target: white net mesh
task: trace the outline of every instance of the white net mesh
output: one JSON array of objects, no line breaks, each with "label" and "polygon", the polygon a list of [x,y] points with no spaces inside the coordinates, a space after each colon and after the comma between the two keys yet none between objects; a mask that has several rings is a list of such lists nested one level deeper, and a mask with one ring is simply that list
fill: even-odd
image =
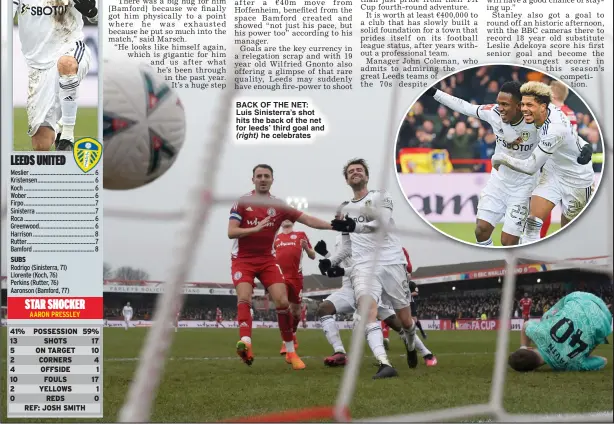
[{"label": "white net mesh", "polygon": [[[192,266],[196,249],[200,241],[212,207],[233,204],[236,200],[235,196],[214,195],[213,191],[226,137],[233,99],[236,93],[231,88],[226,90],[219,101],[217,115],[214,120],[216,127],[212,129],[204,160],[203,173],[189,195],[187,207],[183,210],[163,213],[137,210],[105,209],[105,218],[113,218],[164,221],[181,221],[185,224],[177,237],[176,260],[164,293],[158,296],[154,322],[142,350],[137,371],[119,417],[120,422],[149,422],[153,404],[174,333],[173,328],[165,324],[173,321],[177,305],[183,302],[182,287]],[[502,422],[612,422],[614,418],[613,411],[579,414],[541,415],[510,415],[503,408],[504,387],[507,369],[506,364],[509,336],[509,326],[516,283],[517,254],[515,250],[508,250],[506,254],[507,268],[503,286],[495,363],[489,403],[404,415],[356,420],[372,422],[437,422],[487,416]],[[359,320],[357,330],[353,334],[349,359],[335,406],[335,420],[348,421],[344,411],[349,409],[359,374],[360,359],[363,355],[366,320]],[[397,127],[397,90],[392,90],[390,110],[390,125],[385,134],[384,163],[381,176],[381,187],[387,187],[393,158],[391,154]],[[612,123],[611,119],[602,119],[600,123],[604,136],[606,161],[608,165],[603,172],[601,191],[607,193],[609,211],[613,206],[613,192],[610,162],[612,158]],[[609,264],[605,271],[572,261],[562,261],[555,258],[536,258],[552,263],[565,264],[575,268],[605,273],[612,279],[612,222],[608,221],[609,244],[608,248]],[[598,74],[601,95],[596,108],[602,118],[607,116],[606,94],[612,91],[606,84],[603,75]],[[400,235],[411,236],[416,242],[433,237],[433,231],[419,231],[397,227],[394,231]],[[309,211],[333,213],[339,205],[316,203],[309,203]],[[378,236],[381,243],[388,228],[380,227]],[[307,206],[305,199],[295,199],[303,208]],[[2,218],[6,217],[6,206],[2,207]],[[360,314],[364,316],[366,311],[362,307]],[[231,62],[227,69],[234,69]]]},{"label": "white net mesh", "polygon": [[[214,196],[211,191],[224,139],[224,125],[231,114],[230,106],[234,93],[227,91],[219,105],[219,114],[214,121],[220,126],[213,129],[213,137],[206,161],[206,174],[189,198],[190,205],[186,210],[161,214],[144,211],[114,210],[105,210],[105,217],[163,220],[185,220],[185,230],[179,236],[177,262],[165,293],[159,297],[154,323],[142,352],[136,378],[131,386],[128,398],[120,414],[120,422],[141,422],[149,420],[153,401],[168,349],[174,333],[165,323],[172,318],[173,305],[181,301],[181,285],[189,271],[195,249],[200,239],[208,212],[212,205],[232,205],[237,199],[233,197]],[[543,415],[510,415],[503,408],[504,387],[506,375],[510,320],[516,283],[517,255],[516,250],[508,250],[506,254],[507,269],[503,286],[495,362],[489,403],[410,414],[368,419],[369,422],[436,422],[465,419],[478,416],[491,416],[495,421],[510,422],[613,422],[613,411],[577,414]],[[357,328],[353,333],[349,357],[335,406],[335,420],[349,421],[345,411],[349,410],[359,374],[359,366],[365,343],[364,339],[366,320],[359,320]],[[390,124],[386,134],[385,158],[381,176],[381,187],[388,187],[389,171],[393,165],[391,151],[395,141],[397,103],[397,90],[392,90],[390,110]],[[562,261],[555,258],[538,258],[551,263],[565,264],[575,268],[605,273],[612,278],[612,223],[609,221],[610,244],[608,248],[609,264],[607,269],[598,269],[572,261]],[[612,160],[611,133],[611,121],[605,119],[600,122],[605,137],[607,164]],[[604,169],[601,191],[607,192],[609,206],[612,211],[612,178],[610,166]],[[394,231],[401,235],[410,235],[414,241],[432,237],[432,231],[424,232],[397,227]],[[338,205],[309,203],[310,211],[334,213]],[[606,111],[605,88],[597,106],[602,117]],[[380,226],[378,235],[380,244],[388,228]],[[605,87],[603,76],[599,75],[601,87]],[[364,316],[366,312],[365,303],[359,313]]]}]

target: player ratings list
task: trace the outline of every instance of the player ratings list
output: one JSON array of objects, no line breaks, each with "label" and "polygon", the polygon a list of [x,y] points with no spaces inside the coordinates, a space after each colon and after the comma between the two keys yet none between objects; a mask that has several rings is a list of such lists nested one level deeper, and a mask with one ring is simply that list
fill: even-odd
[{"label": "player ratings list", "polygon": [[89,326],[11,326],[8,330],[7,356],[8,368],[8,417],[102,417],[102,349],[101,328]]},{"label": "player ratings list", "polygon": [[7,413],[9,418],[99,418],[103,416],[102,401],[103,256],[102,249],[102,146],[95,138],[76,140],[73,152],[12,154],[7,205],[8,237],[7,313],[8,323],[8,402]]}]

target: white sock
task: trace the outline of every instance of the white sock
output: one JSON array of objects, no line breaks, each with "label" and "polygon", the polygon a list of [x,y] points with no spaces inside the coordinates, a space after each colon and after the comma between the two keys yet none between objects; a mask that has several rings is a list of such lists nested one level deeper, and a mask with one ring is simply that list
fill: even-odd
[{"label": "white sock", "polygon": [[251,345],[252,342],[251,337],[246,336],[242,336],[244,337],[241,337],[241,341],[245,342],[246,343]]},{"label": "white sock", "polygon": [[481,241],[483,242],[477,241],[478,246],[479,245],[484,246],[489,246],[493,245],[493,242],[491,237],[490,237],[485,241]]},{"label": "white sock", "polygon": [[415,339],[415,347],[418,351],[422,357],[423,357],[433,353],[427,348],[419,337],[420,336],[416,336]]},{"label": "white sock", "polygon": [[63,125],[61,139],[64,139],[74,141],[74,129],[76,122],[77,111],[78,107],[77,102],[77,91],[79,84],[79,80],[77,75],[61,75],[59,79],[59,93],[62,116],[61,119]]},{"label": "white sock", "polygon": [[293,353],[294,351],[294,342],[292,341],[288,342],[285,342],[286,350],[287,353]]},{"label": "white sock", "polygon": [[366,329],[366,336],[368,344],[377,360],[381,363],[391,366],[386,353],[383,340],[383,335],[381,327],[377,321],[373,323],[367,324]]},{"label": "white sock", "polygon": [[521,243],[525,244],[537,241],[540,239],[540,235],[541,229],[543,225],[543,221],[539,218],[531,216],[526,219],[521,239]]},{"label": "white sock", "polygon": [[335,353],[346,353],[343,343],[341,339],[337,325],[332,315],[328,315],[320,318],[320,322],[322,326],[322,328],[329,343],[332,346]]},{"label": "white sock", "polygon": [[400,333],[399,334],[404,342],[408,351],[410,352],[416,349],[416,337],[415,333],[416,327],[415,323],[412,323],[412,325],[410,329],[402,329]]}]

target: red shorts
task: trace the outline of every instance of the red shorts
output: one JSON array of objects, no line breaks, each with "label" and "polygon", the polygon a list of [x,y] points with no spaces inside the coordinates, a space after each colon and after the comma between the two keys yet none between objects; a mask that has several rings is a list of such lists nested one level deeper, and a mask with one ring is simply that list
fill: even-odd
[{"label": "red shorts", "polygon": [[285,281],[288,293],[288,299],[290,303],[298,305],[302,303],[303,278],[302,276],[300,277],[285,277]]},{"label": "red shorts", "polygon": [[235,287],[241,283],[248,283],[255,287],[255,278],[258,278],[265,288],[277,283],[284,283],[284,278],[282,272],[274,257],[263,259],[256,258],[242,259],[233,259],[231,265],[232,280]]},{"label": "red shorts", "polygon": [[523,314],[522,316],[523,320],[529,320],[529,315],[525,315]]}]

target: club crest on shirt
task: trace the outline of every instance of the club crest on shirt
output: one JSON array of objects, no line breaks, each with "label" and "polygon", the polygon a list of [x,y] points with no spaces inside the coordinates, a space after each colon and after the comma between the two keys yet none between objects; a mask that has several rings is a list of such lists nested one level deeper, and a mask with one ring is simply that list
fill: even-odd
[{"label": "club crest on shirt", "polygon": [[234,275],[234,280],[238,280],[242,277],[242,273],[240,272],[236,272]]},{"label": "club crest on shirt", "polygon": [[524,142],[528,141],[530,137],[530,133],[527,131],[522,131],[521,134],[520,139],[521,137],[522,142]]},{"label": "club crest on shirt", "polygon": [[269,208],[267,211],[268,216],[273,217],[276,215],[276,210],[273,208]]},{"label": "club crest on shirt", "polygon": [[294,234],[293,234],[289,237],[294,240],[295,239],[298,237]]}]

